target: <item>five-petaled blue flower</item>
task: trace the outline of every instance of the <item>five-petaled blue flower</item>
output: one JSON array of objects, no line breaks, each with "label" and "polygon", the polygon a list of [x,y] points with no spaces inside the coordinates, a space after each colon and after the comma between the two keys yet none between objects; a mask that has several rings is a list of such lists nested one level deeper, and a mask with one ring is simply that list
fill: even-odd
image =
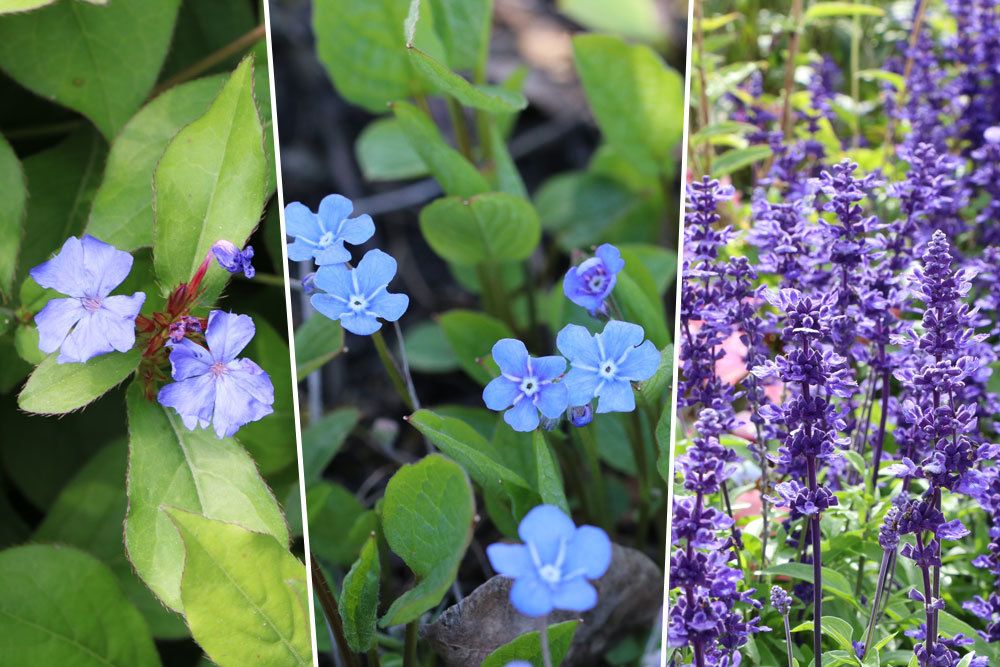
[{"label": "five-petaled blue flower", "polygon": [[595,250],[595,256],[586,260],[579,265],[569,269],[564,278],[563,285],[565,295],[572,302],[585,308],[594,316],[605,311],[605,300],[611,293],[617,281],[617,274],[626,266],[619,249],[609,244],[603,244]]},{"label": "five-petaled blue flower", "polygon": [[34,318],[39,334],[39,349],[48,354],[59,350],[58,363],[85,362],[91,358],[114,351],[127,352],[135,343],[135,321],[146,298],[144,293],[108,296],[127,277],[133,264],[133,256],[86,234],[82,239],[70,237],[53,258],[31,269],[30,276],[42,287],[53,289],[70,297],[50,300]]},{"label": "five-petaled blue flower", "polygon": [[242,272],[247,279],[254,278],[255,270],[251,261],[254,255],[253,247],[249,245],[242,251],[232,242],[225,240],[221,240],[212,245],[211,251],[222,268],[232,274]]},{"label": "five-petaled blue flower", "polygon": [[353,210],[352,201],[340,195],[330,194],[321,201],[318,213],[314,213],[304,205],[298,202],[289,203],[285,208],[287,234],[295,238],[294,242],[288,245],[288,256],[290,260],[303,261],[314,259],[317,265],[341,264],[350,261],[350,253],[344,246],[344,242],[359,246],[374,236],[374,224],[370,216],[366,214],[353,218],[347,218]]},{"label": "five-petaled blue flower", "polygon": [[589,581],[599,579],[609,568],[612,558],[612,547],[608,535],[597,527],[585,525],[577,528],[571,519],[559,508],[549,505],[541,505],[532,509],[520,523],[518,533],[524,544],[495,543],[489,546],[487,552],[491,565],[498,574],[516,579],[509,596],[516,611],[530,617],[543,617],[555,610],[582,612],[592,609],[597,603],[597,591]]},{"label": "five-petaled blue flower", "polygon": [[582,326],[569,324],[557,334],[557,346],[561,353],[570,360],[571,368],[562,382],[567,386],[570,406],[584,405],[597,397],[597,413],[618,412],[630,412],[636,407],[631,383],[644,381],[653,376],[659,367],[660,355],[652,341],[644,341],[644,331],[640,325],[614,320],[607,323],[601,333],[592,335]]},{"label": "five-petaled blue flower", "polygon": [[564,383],[554,382],[565,372],[566,360],[558,356],[530,357],[524,343],[515,339],[502,339],[493,346],[492,355],[502,374],[490,382],[483,391],[483,399],[488,408],[498,411],[510,408],[504,415],[504,419],[515,431],[530,432],[537,428],[540,422],[539,411],[548,419],[558,419],[567,408],[567,391]]},{"label": "five-petaled blue flower", "polygon": [[177,411],[188,429],[205,428],[211,424],[218,438],[233,436],[243,425],[260,419],[273,411],[274,390],[268,374],[251,359],[237,357],[255,335],[255,327],[250,317],[221,311],[211,311],[205,333],[208,350],[189,339],[169,343],[173,382],[162,387],[157,397],[160,403]]},{"label": "five-petaled blue flower", "polygon": [[321,266],[315,275],[314,285],[325,292],[311,295],[311,303],[319,312],[334,320],[339,320],[345,329],[358,335],[369,335],[379,330],[382,325],[377,318],[392,322],[398,320],[405,312],[409,303],[408,295],[388,293],[385,289],[396,273],[397,267],[395,259],[380,250],[376,249],[366,253],[356,268],[352,269],[343,264]]}]

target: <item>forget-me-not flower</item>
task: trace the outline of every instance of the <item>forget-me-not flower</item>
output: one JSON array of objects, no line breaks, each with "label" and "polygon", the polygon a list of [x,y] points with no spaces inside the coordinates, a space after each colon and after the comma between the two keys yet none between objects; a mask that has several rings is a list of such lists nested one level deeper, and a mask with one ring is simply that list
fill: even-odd
[{"label": "forget-me-not flower", "polygon": [[59,350],[58,363],[85,362],[91,358],[114,351],[127,352],[135,343],[135,321],[147,296],[142,292],[126,295],[108,295],[127,278],[133,263],[132,256],[90,235],[69,238],[53,258],[31,269],[30,275],[40,286],[56,290],[69,298],[51,299],[34,318],[39,334],[39,348],[47,354]]},{"label": "forget-me-not flower", "polygon": [[211,250],[220,266],[227,271],[234,274],[242,272],[247,279],[255,277],[255,271],[251,261],[254,256],[253,247],[249,245],[242,251],[232,242],[225,240],[221,240],[212,245]]},{"label": "forget-me-not flower", "polygon": [[177,411],[188,429],[213,427],[215,434],[220,438],[232,436],[245,424],[258,420],[273,412],[274,390],[268,374],[252,360],[237,357],[255,335],[255,327],[250,317],[222,311],[211,311],[205,333],[208,349],[186,338],[177,343],[169,342],[173,382],[162,387],[157,397],[160,403]]},{"label": "forget-me-not flower", "polygon": [[518,612],[530,617],[543,617],[555,610],[582,612],[592,609],[597,603],[597,591],[590,582],[603,576],[611,564],[612,548],[608,535],[600,528],[585,525],[578,528],[563,511],[553,505],[540,505],[528,512],[519,525],[518,533],[524,544],[495,543],[489,546],[487,552],[491,565],[497,573],[515,579],[510,595],[511,602]]},{"label": "forget-me-not flower", "polygon": [[597,413],[630,412],[636,407],[631,383],[644,381],[656,374],[660,361],[660,355],[652,341],[644,341],[644,331],[640,325],[613,320],[608,322],[602,332],[592,335],[582,326],[569,324],[557,334],[557,346],[561,353],[569,359],[571,368],[563,380],[569,394],[569,406],[585,405],[597,397]]},{"label": "forget-me-not flower", "polygon": [[611,293],[617,281],[617,274],[626,266],[619,249],[609,244],[603,244],[595,250],[595,255],[578,265],[569,269],[564,278],[563,285],[565,295],[572,302],[585,308],[594,316],[605,311],[605,300]]},{"label": "forget-me-not flower", "polygon": [[398,320],[405,312],[409,303],[408,295],[388,293],[387,286],[396,273],[397,264],[394,258],[380,250],[375,249],[366,253],[356,268],[352,269],[343,264],[321,266],[315,275],[314,285],[325,293],[312,294],[310,301],[319,312],[333,320],[339,320],[345,329],[358,335],[369,335],[379,330],[382,325],[377,318],[392,322]]},{"label": "forget-me-not flower", "polygon": [[347,218],[353,210],[353,203],[342,195],[330,194],[321,201],[318,212],[314,213],[306,206],[298,202],[289,203],[285,208],[287,234],[296,239],[287,248],[289,259],[297,261],[315,260],[317,265],[341,264],[350,261],[351,256],[344,244],[360,245],[374,236],[374,224],[370,216],[366,214],[353,218]]},{"label": "forget-me-not flower", "polygon": [[488,408],[498,411],[510,408],[504,415],[504,419],[515,431],[530,432],[537,428],[540,422],[539,412],[548,419],[558,419],[566,409],[568,396],[564,384],[555,381],[565,372],[566,360],[560,356],[531,357],[522,341],[514,339],[502,339],[493,346],[492,355],[502,374],[490,382],[484,389],[483,399]]}]

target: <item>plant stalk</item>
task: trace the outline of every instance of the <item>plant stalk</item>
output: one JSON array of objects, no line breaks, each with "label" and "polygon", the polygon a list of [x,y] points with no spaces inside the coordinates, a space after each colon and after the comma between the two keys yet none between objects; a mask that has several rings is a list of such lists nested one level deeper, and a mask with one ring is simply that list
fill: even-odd
[{"label": "plant stalk", "polygon": [[588,426],[575,429],[582,443],[596,498],[597,512],[597,519],[602,528],[611,533],[612,529],[609,510],[608,497],[600,465],[598,445],[592,427]]},{"label": "plant stalk", "polygon": [[359,667],[357,657],[350,649],[345,636],[337,602],[331,590],[324,574],[317,560],[310,555],[309,559],[312,572],[313,587],[320,602],[327,621],[333,632],[335,641],[347,667]]},{"label": "plant stalk", "polygon": [[407,383],[389,352],[387,345],[381,331],[376,331],[371,337],[379,357],[388,374],[391,381],[397,393],[410,411],[416,410],[416,406],[410,394]]},{"label": "plant stalk", "polygon": [[405,632],[405,642],[403,667],[418,667],[417,652],[417,642],[418,628],[417,621],[412,621],[406,625]]},{"label": "plant stalk", "polygon": [[230,58],[249,48],[257,42],[266,38],[266,29],[263,24],[257,26],[243,35],[169,78],[154,88],[149,97],[153,98],[168,89],[197,77]]},{"label": "plant stalk", "polygon": [[544,616],[540,618],[539,629],[539,634],[542,657],[544,667],[553,667],[553,664],[550,650],[548,634],[548,616]]}]

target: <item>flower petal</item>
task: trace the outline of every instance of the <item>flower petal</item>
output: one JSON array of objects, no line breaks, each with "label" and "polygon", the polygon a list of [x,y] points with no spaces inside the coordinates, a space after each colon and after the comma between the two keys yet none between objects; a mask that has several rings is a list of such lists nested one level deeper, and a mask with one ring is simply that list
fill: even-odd
[{"label": "flower petal", "polygon": [[[114,311],[105,307],[103,307],[93,313],[92,317],[93,321],[92,326],[101,330],[103,337],[113,349],[119,352],[128,352],[135,344],[135,329],[134,318],[123,317]],[[124,308],[131,309],[131,304],[124,304]],[[120,297],[130,301],[133,297]]]},{"label": "flower petal", "polygon": [[320,267],[315,274],[314,284],[327,293],[339,296],[346,300],[350,297],[353,291],[353,286],[351,276],[351,270],[342,264],[330,265]]},{"label": "flower petal", "polygon": [[210,313],[205,335],[209,350],[215,360],[227,362],[235,359],[255,335],[255,325],[249,316],[215,310]]},{"label": "flower petal", "polygon": [[575,534],[576,527],[571,518],[560,509],[552,505],[539,505],[530,510],[521,521],[518,529],[518,533],[524,543],[534,546],[542,564],[554,564],[557,559],[560,548],[563,543],[568,544]]},{"label": "flower petal", "polygon": [[513,377],[524,378],[527,374],[528,351],[523,342],[515,339],[501,339],[495,343],[492,349],[492,356],[502,372]]},{"label": "flower petal", "polygon": [[572,365],[583,365],[594,368],[598,367],[601,360],[599,354],[596,340],[587,329],[579,325],[568,324],[557,335],[556,345],[562,355],[569,359]]},{"label": "flower petal", "polygon": [[95,317],[95,313],[84,311],[84,315],[80,318],[73,329],[62,343],[57,363],[82,363],[94,357],[108,353],[114,350],[105,333],[102,318]]},{"label": "flower petal", "polygon": [[562,570],[567,573],[583,572],[587,579],[597,579],[603,576],[609,568],[612,558],[612,546],[608,534],[599,528],[592,526],[581,526],[576,531],[567,546],[567,555]]},{"label": "flower petal", "polygon": [[602,333],[598,334],[599,345],[603,350],[603,359],[618,360],[628,349],[639,345],[643,342],[644,332],[642,326],[616,320],[612,320],[607,323]]},{"label": "flower petal", "polygon": [[355,270],[354,277],[362,294],[370,298],[377,291],[387,286],[397,272],[397,264],[395,259],[381,250],[375,249],[367,252],[361,260]]},{"label": "flower petal", "polygon": [[316,264],[320,266],[331,265],[341,265],[350,261],[351,255],[341,240],[338,240],[325,248],[316,250],[314,256]]},{"label": "flower petal", "polygon": [[194,430],[196,424],[202,425],[211,421],[215,404],[216,384],[214,376],[207,374],[166,385],[160,389],[157,399],[161,405],[173,408],[184,420],[185,426],[190,430]]},{"label": "flower petal", "polygon": [[543,381],[556,379],[565,372],[567,363],[565,358],[561,356],[545,356],[530,359],[529,362],[531,366],[533,374],[537,379]]},{"label": "flower petal", "polygon": [[405,294],[397,294],[385,292],[381,292],[370,301],[368,309],[373,312],[386,321],[393,322],[399,319],[407,310],[409,303],[409,297]]},{"label": "flower petal", "polygon": [[521,432],[530,432],[537,428],[540,422],[537,409],[533,403],[527,399],[523,399],[504,414],[504,421],[516,431]]},{"label": "flower petal", "polygon": [[323,198],[320,203],[317,215],[324,231],[334,232],[337,237],[340,237],[339,230],[342,221],[350,215],[354,207],[352,202],[347,198],[338,194],[330,194]]},{"label": "flower petal", "polygon": [[[212,420],[213,428],[218,438],[231,437],[245,424],[258,420],[272,412],[273,394],[273,387],[267,374],[251,362],[252,366],[257,372],[250,372],[246,370],[239,372],[230,371],[220,376],[217,381],[213,415]],[[269,397],[271,402],[263,402],[256,399],[257,396]]]},{"label": "flower petal", "polygon": [[618,366],[617,375],[628,379],[634,382],[647,380],[653,376],[659,368],[661,357],[660,353],[652,342],[647,340],[637,347],[629,351],[624,361]]},{"label": "flower petal", "polygon": [[299,202],[292,202],[285,207],[285,221],[287,234],[293,237],[300,237],[316,243],[323,234],[318,217],[307,207]]},{"label": "flower petal", "polygon": [[106,296],[115,288],[123,282],[128,275],[133,265],[133,258],[131,254],[120,250],[90,235],[84,235],[81,242],[83,253],[84,268],[89,277],[91,290],[99,296]]},{"label": "flower petal", "polygon": [[62,344],[72,328],[87,312],[77,298],[62,298],[51,300],[33,317],[39,333],[39,349],[47,354],[56,351]]},{"label": "flower petal", "polygon": [[597,603],[598,598],[596,589],[583,578],[575,578],[558,584],[552,596],[552,603],[554,608],[567,611],[582,612],[592,609]]},{"label": "flower petal", "polygon": [[625,262],[622,258],[619,249],[610,244],[602,244],[595,250],[595,256],[601,259],[604,263],[609,273],[613,275],[623,270],[625,266]]},{"label": "flower petal", "polygon": [[494,543],[488,546],[486,550],[491,566],[500,575],[517,578],[533,575],[535,570],[529,551],[523,544]]},{"label": "flower petal", "polygon": [[568,404],[571,406],[578,406],[587,404],[594,398],[599,382],[598,376],[595,372],[582,370],[577,368],[571,368],[560,383],[567,387],[568,397]]},{"label": "flower petal", "polygon": [[209,350],[186,338],[177,343],[170,344],[171,348],[169,358],[172,370],[171,375],[175,381],[180,381],[210,373],[210,368],[214,361]]},{"label": "flower petal", "polygon": [[373,237],[375,231],[375,227],[371,217],[367,213],[354,218],[347,218],[342,221],[338,235],[344,241],[353,245],[359,245],[364,243]]},{"label": "flower petal", "polygon": [[339,320],[344,314],[352,312],[344,298],[322,293],[317,293],[310,296],[310,302],[317,311],[329,318],[335,320]]},{"label": "flower petal", "polygon": [[134,327],[134,322],[140,311],[146,299],[146,294],[140,291],[130,295],[116,295],[107,297],[102,300],[102,308],[110,311],[121,319],[129,321]]},{"label": "flower petal", "polygon": [[510,596],[511,603],[518,612],[526,616],[537,618],[547,615],[554,609],[551,591],[538,577],[534,576],[518,578],[511,589]]},{"label": "flower petal", "polygon": [[564,413],[568,406],[568,394],[566,388],[562,383],[548,385],[542,386],[539,392],[535,397],[535,404],[543,415],[550,419],[557,419]]},{"label": "flower petal", "polygon": [[381,329],[382,325],[374,316],[354,312],[348,309],[348,311],[342,314],[339,319],[343,327],[347,330],[357,335],[370,335]]},{"label": "flower petal", "polygon": [[598,398],[597,413],[617,412],[632,412],[635,408],[634,394],[630,383],[624,380],[616,380],[614,381],[606,381],[597,394]]},{"label": "flower petal", "polygon": [[307,261],[313,259],[316,247],[302,240],[297,240],[287,245],[288,259],[295,261]]},{"label": "flower petal", "polygon": [[84,266],[83,249],[81,241],[73,236],[66,240],[58,253],[47,261],[31,269],[29,274],[40,286],[51,289],[70,296],[81,297],[85,296],[89,283]]},{"label": "flower petal", "polygon": [[503,410],[511,406],[516,398],[521,392],[518,384],[502,376],[494,379],[486,386],[483,392],[483,398],[484,402],[489,409],[498,411]]}]

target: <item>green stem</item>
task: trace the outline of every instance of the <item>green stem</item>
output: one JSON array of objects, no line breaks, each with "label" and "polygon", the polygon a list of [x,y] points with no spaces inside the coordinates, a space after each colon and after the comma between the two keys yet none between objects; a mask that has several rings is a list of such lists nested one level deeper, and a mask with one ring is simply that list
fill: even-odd
[{"label": "green stem", "polygon": [[522,264],[524,273],[525,283],[525,291],[527,300],[529,323],[529,339],[536,343],[540,343],[538,339],[540,333],[540,329],[537,314],[537,306],[535,292],[536,285],[529,262],[526,260]]},{"label": "green stem", "polygon": [[[861,118],[858,109],[860,101],[860,83],[857,76],[860,65],[861,25],[861,14],[856,14],[853,18],[850,57],[851,94],[854,105],[854,111],[852,115],[853,137],[852,145],[856,149],[860,147],[861,133]],[[858,4],[858,0],[853,0],[853,4]]]},{"label": "green stem", "polygon": [[368,667],[380,667],[381,664],[377,646],[373,644],[373,646],[369,649],[368,654]]},{"label": "green stem", "polygon": [[452,97],[447,97],[446,102],[449,115],[458,148],[462,155],[471,162],[473,162],[473,155],[471,145],[471,138],[462,107]]},{"label": "green stem", "polygon": [[417,667],[417,638],[418,630],[417,621],[412,621],[406,625],[405,634],[405,642],[403,667]]},{"label": "green stem", "polygon": [[[243,280],[255,282],[275,287],[284,288],[286,284],[284,277],[272,274],[263,273],[257,272],[252,279],[243,278]],[[295,283],[299,281],[291,281]]]},{"label": "green stem", "polygon": [[484,306],[491,315],[506,322],[516,332],[518,328],[506,290],[503,285],[499,266],[494,263],[484,263],[477,265],[477,274],[482,292]]},{"label": "green stem", "polygon": [[583,447],[592,482],[594,486],[595,505],[597,505],[596,518],[601,526],[608,532],[612,532],[612,523],[610,517],[608,497],[600,465],[598,447],[592,426],[573,429],[578,434]]},{"label": "green stem", "polygon": [[553,664],[550,650],[548,632],[548,617],[544,616],[540,620],[539,634],[542,657],[544,667],[553,667]]},{"label": "green stem", "polygon": [[639,513],[636,540],[636,546],[641,549],[645,544],[645,537],[648,531],[649,515],[649,508],[651,501],[651,493],[646,452],[643,435],[641,416],[637,411],[633,410],[630,414],[631,431],[629,438],[638,471],[639,499]]},{"label": "green stem", "polygon": [[265,25],[261,24],[216,51],[171,77],[154,88],[150,96],[150,100],[168,89],[197,77],[251,47],[257,42],[266,38],[266,30]]},{"label": "green stem", "polygon": [[336,644],[343,657],[347,667],[359,667],[357,658],[347,643],[337,602],[321,569],[316,559],[310,556],[310,564],[312,572],[313,588],[320,601],[326,619],[332,629]]},{"label": "green stem", "polygon": [[408,390],[407,384],[399,370],[389,351],[381,331],[376,331],[371,337],[379,357],[388,374],[393,385],[399,395],[410,411],[414,410],[415,406]]}]

